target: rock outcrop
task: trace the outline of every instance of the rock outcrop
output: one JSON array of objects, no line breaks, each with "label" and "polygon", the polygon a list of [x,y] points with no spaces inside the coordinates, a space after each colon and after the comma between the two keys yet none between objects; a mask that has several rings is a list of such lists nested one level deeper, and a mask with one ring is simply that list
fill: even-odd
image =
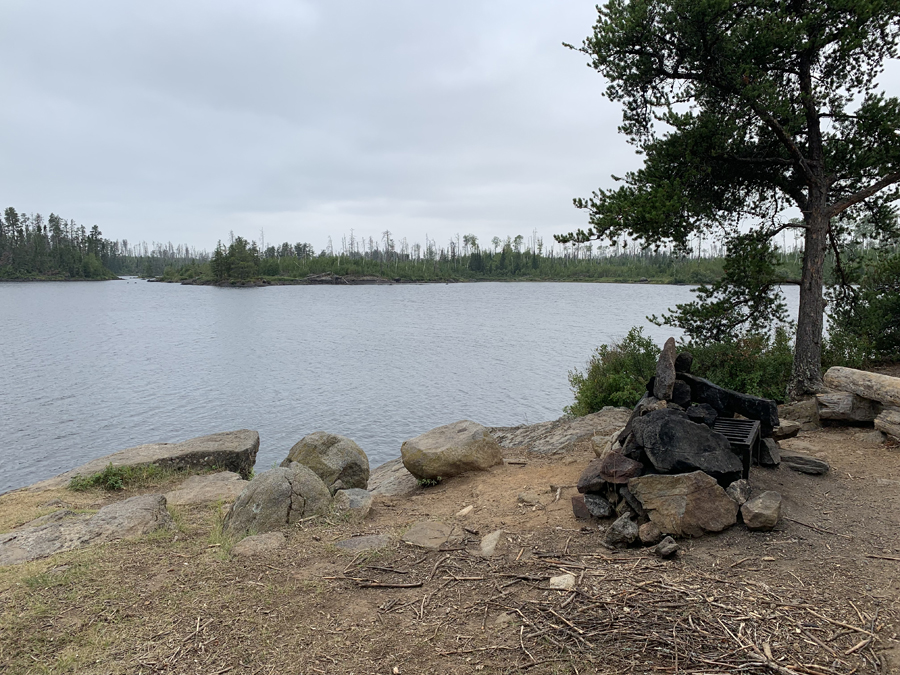
[{"label": "rock outcrop", "polygon": [[307,467],[319,476],[332,493],[341,489],[366,489],[370,475],[368,458],[361,448],[351,439],[321,431],[308,434],[292,447],[281,466],[286,468],[292,462],[297,462]]},{"label": "rock outcrop", "polygon": [[225,519],[224,531],[233,536],[242,537],[249,533],[260,534],[292,524],[305,517],[324,513],[331,506],[331,494],[320,478],[308,468],[298,463],[293,463],[288,467],[278,467],[253,478],[231,507]]},{"label": "rock outcrop", "polygon": [[167,504],[171,506],[179,506],[220,502],[233,502],[250,482],[242,479],[239,474],[232,472],[220,472],[215,474],[191,476],[187,479],[176,489],[165,494]]},{"label": "rock outcrop", "polygon": [[502,462],[501,447],[484,426],[468,420],[464,420],[437,428],[404,442],[401,448],[402,461],[407,470],[418,479],[433,479],[450,477],[470,471],[485,470]]},{"label": "rock outcrop", "polygon": [[402,458],[396,458],[377,467],[371,472],[369,480],[369,490],[373,495],[396,496],[406,496],[416,491],[419,487],[417,479],[409,472],[403,464]]},{"label": "rock outcrop", "polygon": [[66,486],[74,476],[89,476],[102,471],[110,464],[116,467],[125,466],[137,467],[150,465],[179,470],[191,470],[217,468],[237,473],[246,479],[251,474],[259,447],[259,434],[248,429],[213,434],[192,439],[179,443],[159,443],[140,445],[98,458],[58,476],[35,484],[29,490],[53,489]]},{"label": "rock outcrop", "polygon": [[606,407],[596,413],[580,417],[563,417],[553,421],[513,427],[496,427],[488,429],[502,448],[523,447],[529,451],[541,454],[555,454],[571,451],[576,443],[589,440],[595,436],[607,436],[621,429],[627,422],[631,412],[628,408],[614,407]]},{"label": "rock outcrop", "polygon": [[166,508],[166,498],[162,495],[141,495],[105,506],[92,516],[73,514],[67,511],[33,524],[0,535],[0,565],[17,564],[89,545],[148,534],[162,528],[172,527],[172,520]]}]

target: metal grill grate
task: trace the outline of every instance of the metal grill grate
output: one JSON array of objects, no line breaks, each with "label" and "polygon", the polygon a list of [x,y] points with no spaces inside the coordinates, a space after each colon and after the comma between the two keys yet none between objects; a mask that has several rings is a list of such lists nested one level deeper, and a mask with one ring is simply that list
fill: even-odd
[{"label": "metal grill grate", "polygon": [[714,423],[713,430],[723,435],[729,440],[732,451],[741,458],[743,466],[742,477],[748,479],[751,462],[754,457],[758,460],[760,436],[760,422],[756,420],[718,418]]}]

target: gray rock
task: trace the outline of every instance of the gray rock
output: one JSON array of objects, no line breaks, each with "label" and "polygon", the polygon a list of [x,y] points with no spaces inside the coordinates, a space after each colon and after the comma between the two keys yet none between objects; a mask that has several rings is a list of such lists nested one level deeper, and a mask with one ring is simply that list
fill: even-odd
[{"label": "gray rock", "polygon": [[690,421],[685,413],[667,409],[654,411],[635,420],[633,428],[636,441],[643,449],[655,470],[661,473],[686,473],[698,470],[707,473],[726,485],[740,478],[743,470],[741,459],[732,452],[730,443],[725,436],[699,424]]},{"label": "gray rock", "polygon": [[739,506],[742,505],[750,499],[751,491],[751,486],[748,480],[744,479],[740,479],[730,484],[726,489],[726,494],[738,504]]},{"label": "gray rock", "polygon": [[597,458],[602,459],[611,452],[618,451],[621,447],[618,441],[618,438],[621,428],[609,436],[605,435],[599,435],[591,437],[591,446]]},{"label": "gray rock", "polygon": [[503,530],[497,530],[486,535],[481,539],[479,552],[482,557],[490,557],[494,555],[503,534]]},{"label": "gray rock", "polygon": [[[628,438],[632,433],[634,421],[644,415],[655,410],[666,408],[666,402],[658,399],[648,392],[639,401],[631,413],[625,425],[621,430],[617,438],[618,442],[624,447]],[[631,457],[628,452],[623,452],[627,456]],[[655,377],[650,380],[655,384]]]},{"label": "gray rock", "polygon": [[369,480],[369,490],[373,495],[396,496],[407,496],[417,491],[419,487],[417,479],[403,465],[402,459],[398,457],[379,466],[371,472]]},{"label": "gray rock", "polygon": [[823,460],[819,459],[799,453],[782,450],[781,455],[781,462],[789,468],[795,471],[812,475],[822,475],[826,473],[830,470],[829,464]]},{"label": "gray rock", "polygon": [[369,491],[357,488],[351,488],[353,489],[339,490],[334,494],[332,505],[336,512],[348,514],[359,520],[365,519],[371,508],[374,499],[373,495]]},{"label": "gray rock", "polygon": [[773,438],[762,438],[759,448],[759,465],[767,467],[778,466],[781,461],[781,450],[777,441]]},{"label": "gray rock", "polygon": [[58,476],[32,485],[29,490],[41,490],[65,487],[74,476],[88,476],[101,472],[110,464],[116,467],[136,467],[154,464],[163,468],[179,470],[191,470],[217,468],[238,473],[244,478],[248,478],[252,470],[259,447],[259,437],[257,431],[239,430],[195,438],[179,443],[160,443],[141,445],[98,458]]},{"label": "gray rock", "polygon": [[33,527],[23,527],[0,535],[0,566],[20,563],[93,544],[144,535],[163,528],[172,528],[173,522],[166,508],[166,501],[164,495],[142,495],[108,505],[92,516],[82,515],[68,518],[61,514],[58,518]]},{"label": "gray rock", "polygon": [[642,544],[648,546],[657,544],[662,540],[663,534],[655,523],[651,522],[643,523],[639,528],[639,538]]},{"label": "gray rock", "polygon": [[601,495],[591,494],[584,494],[583,498],[585,506],[590,515],[596,518],[606,518],[610,517],[615,513],[615,509],[609,501]]},{"label": "gray rock", "polygon": [[607,530],[605,536],[605,541],[608,545],[616,547],[626,547],[636,541],[639,535],[639,528],[629,515],[621,515]]},{"label": "gray rock", "polygon": [[622,485],[617,488],[622,501],[638,518],[643,518],[647,515],[641,503],[630,491],[626,485]]},{"label": "gray rock", "polygon": [[666,341],[658,359],[655,376],[655,381],[652,394],[658,399],[668,401],[672,400],[673,391],[676,377],[675,365],[676,351],[675,339],[671,337]]},{"label": "gray rock", "polygon": [[501,447],[484,426],[468,420],[464,420],[452,424],[439,427],[404,442],[401,448],[401,455],[404,466],[415,478],[424,479],[449,478],[469,471],[484,470],[502,463]]},{"label": "gray rock", "polygon": [[870,446],[878,446],[885,442],[886,438],[885,434],[879,430],[870,430],[872,431],[860,432],[853,435],[853,440],[861,445]]},{"label": "gray rock", "polygon": [[359,446],[349,438],[320,431],[317,431],[306,436],[293,446],[280,466],[287,467],[292,462],[297,462],[308,467],[319,476],[333,494],[339,489],[366,489],[370,475],[368,458]]},{"label": "gray rock", "polygon": [[416,523],[403,535],[402,540],[406,543],[423,548],[430,549],[438,549],[449,540],[452,532],[452,526],[443,523],[431,521],[421,521]]},{"label": "gray rock", "polygon": [[249,536],[234,544],[231,550],[231,555],[239,557],[250,557],[258,555],[263,555],[276,550],[284,546],[286,542],[286,538],[284,534],[277,531],[262,534]]},{"label": "gray rock", "polygon": [[690,373],[693,361],[693,356],[688,352],[682,352],[677,355],[675,361],[675,367],[676,373]]},{"label": "gray rock", "polygon": [[720,387],[704,379],[685,373],[680,376],[691,388],[693,402],[710,404],[718,412],[736,413],[747,418],[760,421],[761,433],[763,437],[771,436],[773,429],[779,425],[779,418],[778,407],[774,401],[752,396]]},{"label": "gray rock", "polygon": [[707,532],[718,532],[736,523],[738,506],[712,477],[700,471],[690,473],[675,475],[648,475],[630,480],[628,486],[631,493],[641,502],[650,520],[656,524],[663,533],[681,536],[700,536]]},{"label": "gray rock", "polygon": [[741,514],[748,529],[766,531],[772,530],[777,524],[780,518],[782,498],[779,493],[772,491],[766,491],[744,503],[741,507]]},{"label": "gray rock", "polygon": [[278,467],[254,477],[230,508],[224,523],[224,530],[234,536],[264,533],[292,524],[305,517],[325,513],[331,505],[331,494],[320,478],[307,467],[293,462],[289,467]]},{"label": "gray rock", "polygon": [[773,430],[772,438],[777,441],[783,440],[795,437],[801,429],[801,423],[787,419],[782,419],[780,425]]},{"label": "gray rock", "polygon": [[576,578],[573,574],[567,573],[560,575],[550,577],[548,584],[551,589],[561,590],[565,590],[569,591],[574,590],[576,583]]},{"label": "gray rock", "polygon": [[673,403],[686,410],[691,406],[691,388],[681,379],[675,381],[672,396],[670,402]]},{"label": "gray rock", "polygon": [[628,420],[630,412],[627,408],[605,407],[600,411],[581,417],[563,417],[553,421],[513,427],[496,427],[488,429],[503,448],[523,447],[532,452],[543,454],[557,454],[571,451],[576,443],[589,440],[595,436],[607,436],[623,428]]},{"label": "gray rock", "polygon": [[821,427],[821,424],[818,412],[818,406],[815,397],[804,400],[785,404],[778,407],[779,416],[784,419],[797,422],[800,426],[800,431],[810,431]]},{"label": "gray rock", "polygon": [[518,494],[517,499],[517,503],[531,506],[542,505],[541,497],[532,491],[526,491]]},{"label": "gray rock", "polygon": [[192,476],[186,480],[176,489],[165,494],[168,506],[177,506],[223,502],[233,502],[250,482],[242,480],[239,474],[232,472],[220,472],[213,474]]},{"label": "gray rock", "polygon": [[383,548],[390,543],[390,537],[387,535],[368,535],[366,536],[354,537],[336,542],[335,547],[349,551],[357,551],[373,550]]},{"label": "gray rock", "polygon": [[654,551],[659,557],[666,558],[670,558],[678,551],[680,547],[671,536],[667,536],[655,547]]}]

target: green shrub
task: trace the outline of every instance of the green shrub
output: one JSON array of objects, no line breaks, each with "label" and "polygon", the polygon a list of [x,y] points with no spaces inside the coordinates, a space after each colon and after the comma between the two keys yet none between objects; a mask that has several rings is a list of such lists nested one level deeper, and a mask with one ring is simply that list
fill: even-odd
[{"label": "green shrub", "polygon": [[85,491],[91,489],[101,489],[109,491],[115,491],[124,489],[126,485],[143,485],[172,473],[153,464],[141,466],[113,466],[111,462],[103,471],[84,477],[77,475],[70,480],[68,488],[74,491]]},{"label": "green shrub", "polygon": [[694,357],[692,373],[723,387],[751,395],[784,402],[793,362],[793,347],[791,337],[785,327],[778,327],[772,336],[756,334],[745,335],[731,341],[712,343],[706,345],[688,344],[681,348],[690,352]]},{"label": "green shrub", "polygon": [[643,328],[633,327],[622,341],[602,346],[595,351],[584,373],[576,369],[569,372],[568,378],[576,401],[565,409],[566,413],[576,416],[583,416],[597,411],[606,406],[619,406],[634,407],[645,392],[647,381],[654,375],[660,350],[651,339],[643,335]]},{"label": "green shrub", "polygon": [[858,286],[844,285],[830,290],[828,295],[829,303],[830,331],[823,350],[823,366],[840,365],[860,368],[880,362],[900,359],[900,251],[889,254],[880,254],[872,263],[861,268]]}]

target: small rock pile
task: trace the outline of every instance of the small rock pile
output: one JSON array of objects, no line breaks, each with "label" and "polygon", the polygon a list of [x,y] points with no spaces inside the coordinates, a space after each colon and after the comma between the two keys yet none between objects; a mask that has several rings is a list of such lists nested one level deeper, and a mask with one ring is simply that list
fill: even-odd
[{"label": "small rock pile", "polygon": [[[771,530],[780,518],[781,497],[776,492],[765,492],[752,498],[748,480],[749,462],[732,449],[730,439],[713,429],[717,419],[739,417],[760,421],[760,439],[752,460],[763,466],[776,466],[783,458],[776,439],[796,435],[798,427],[781,428],[776,402],[728,390],[689,373],[693,359],[688,353],[676,354],[675,339],[668,339],[658,361],[656,373],[625,427],[608,438],[593,438],[596,457],[584,471],[577,486],[579,494],[572,498],[574,515],[579,518],[616,518],[606,531],[606,544],[619,547],[639,543],[650,545],[659,543],[665,535],[694,537],[723,530],[736,523],[739,511],[748,529]],[[829,467],[812,458],[791,456],[795,470],[822,473]],[[658,553],[666,556],[674,552],[673,542],[667,542]]]}]

